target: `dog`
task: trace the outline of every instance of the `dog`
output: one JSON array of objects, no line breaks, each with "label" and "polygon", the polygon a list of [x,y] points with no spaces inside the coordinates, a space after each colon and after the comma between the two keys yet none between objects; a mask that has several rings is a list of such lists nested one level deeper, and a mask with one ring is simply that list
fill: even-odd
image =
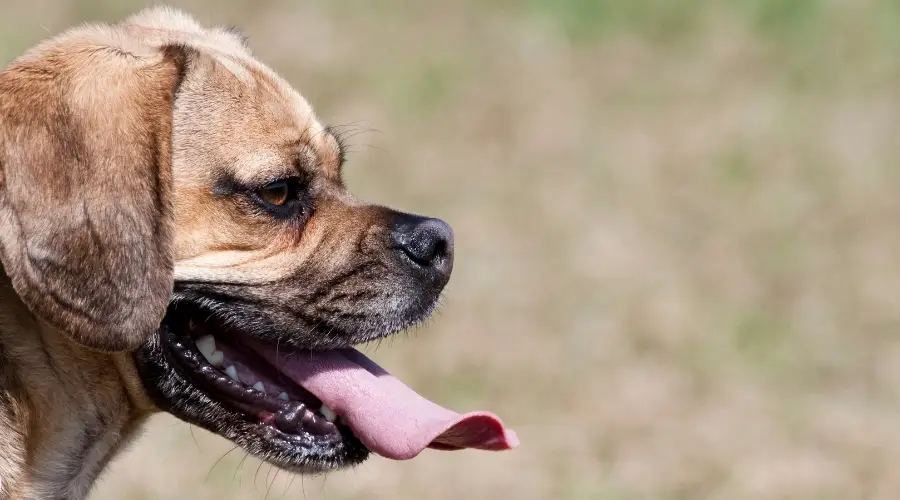
[{"label": "dog", "polygon": [[163,411],[225,437],[264,460],[293,473],[325,472],[360,463],[372,453],[398,460],[412,458],[426,448],[504,450],[518,445],[515,434],[490,412],[458,414],[421,397],[352,347],[390,335],[425,320],[432,312],[453,270],[454,233],[446,222],[360,202],[347,191],[340,175],[346,151],[336,130],[321,123],[301,95],[253,55],[238,30],[202,27],[184,12],[155,6],[114,25],[83,25],[39,44],[0,71],[0,387],[0,498],[85,498],[99,474],[152,414]]}]

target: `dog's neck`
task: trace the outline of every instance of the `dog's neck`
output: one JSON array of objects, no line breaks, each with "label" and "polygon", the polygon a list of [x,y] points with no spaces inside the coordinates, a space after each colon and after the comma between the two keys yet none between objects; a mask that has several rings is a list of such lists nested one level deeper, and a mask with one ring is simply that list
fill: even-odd
[{"label": "dog's neck", "polygon": [[0,498],[56,498],[79,499],[86,496],[97,475],[153,410],[141,387],[130,355],[102,353],[85,349],[51,326],[33,316],[19,299],[0,267],[0,405]]}]

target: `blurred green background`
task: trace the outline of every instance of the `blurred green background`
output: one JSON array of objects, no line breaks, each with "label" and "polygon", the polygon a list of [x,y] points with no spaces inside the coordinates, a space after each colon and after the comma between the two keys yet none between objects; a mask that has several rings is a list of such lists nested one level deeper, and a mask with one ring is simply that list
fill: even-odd
[{"label": "blurred green background", "polygon": [[[493,409],[518,431],[523,445],[513,453],[427,452],[413,461],[396,463],[376,458],[353,470],[316,478],[289,478],[201,430],[160,415],[107,472],[92,498],[480,499],[900,499],[900,243],[900,1],[854,0],[380,0],[172,1],[206,23],[236,24],[245,30],[257,55],[298,87],[327,123],[346,125],[352,134],[348,182],[360,197],[446,218],[457,231],[457,266],[440,313],[430,324],[368,353],[434,400],[458,409]],[[35,42],[78,22],[118,20],[145,4],[135,1],[33,0],[0,4],[0,58],[5,63]]]}]

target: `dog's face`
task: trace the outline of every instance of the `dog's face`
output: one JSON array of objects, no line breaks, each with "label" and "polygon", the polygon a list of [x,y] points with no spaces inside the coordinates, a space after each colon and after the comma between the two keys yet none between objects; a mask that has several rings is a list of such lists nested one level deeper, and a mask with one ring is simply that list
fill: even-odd
[{"label": "dog's face", "polygon": [[[249,57],[232,56],[224,62],[208,54],[193,54],[175,101],[173,116],[174,297],[161,337],[140,353],[139,360],[160,405],[183,418],[214,430],[284,468],[319,470],[359,462],[368,452],[344,426],[329,424],[315,399],[259,360],[248,357],[242,348],[252,339],[287,349],[331,349],[347,347],[396,332],[428,317],[449,278],[453,262],[453,235],[447,223],[356,202],[340,179],[345,154],[339,136],[319,122],[304,99],[282,79]],[[219,369],[234,366],[239,380],[226,380],[219,371],[203,372],[208,363]],[[198,356],[203,349],[193,347],[201,337],[223,355]],[[258,394],[242,394],[260,381],[271,401],[257,401]],[[295,407],[284,408],[284,400],[301,402],[305,407],[299,416]],[[182,346],[188,349],[188,362],[179,353]]]},{"label": "dog's face", "polygon": [[319,122],[309,105],[289,84],[237,47],[226,55],[199,51],[190,55],[173,106],[172,176],[174,295],[159,336],[137,354],[139,365],[158,404],[180,417],[217,432],[277,465],[298,471],[321,470],[357,463],[367,456],[368,451],[346,426],[330,422],[321,402],[260,357],[247,352],[249,343],[271,344],[281,350],[345,348],[395,333],[429,317],[449,277],[453,263],[453,234],[447,223],[356,201],[340,178],[345,156],[340,137]]}]

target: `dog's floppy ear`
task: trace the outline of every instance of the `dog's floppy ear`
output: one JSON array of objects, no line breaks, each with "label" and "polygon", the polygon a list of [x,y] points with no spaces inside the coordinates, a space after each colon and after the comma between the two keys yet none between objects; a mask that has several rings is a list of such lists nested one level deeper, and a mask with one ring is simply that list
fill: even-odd
[{"label": "dog's floppy ear", "polygon": [[159,327],[173,287],[172,213],[170,208],[172,120],[174,98],[190,59],[190,49],[179,46],[146,48],[111,29],[92,27],[73,32],[35,48],[0,72],[0,258],[14,288],[31,311],[85,346],[106,351],[134,349]]}]

